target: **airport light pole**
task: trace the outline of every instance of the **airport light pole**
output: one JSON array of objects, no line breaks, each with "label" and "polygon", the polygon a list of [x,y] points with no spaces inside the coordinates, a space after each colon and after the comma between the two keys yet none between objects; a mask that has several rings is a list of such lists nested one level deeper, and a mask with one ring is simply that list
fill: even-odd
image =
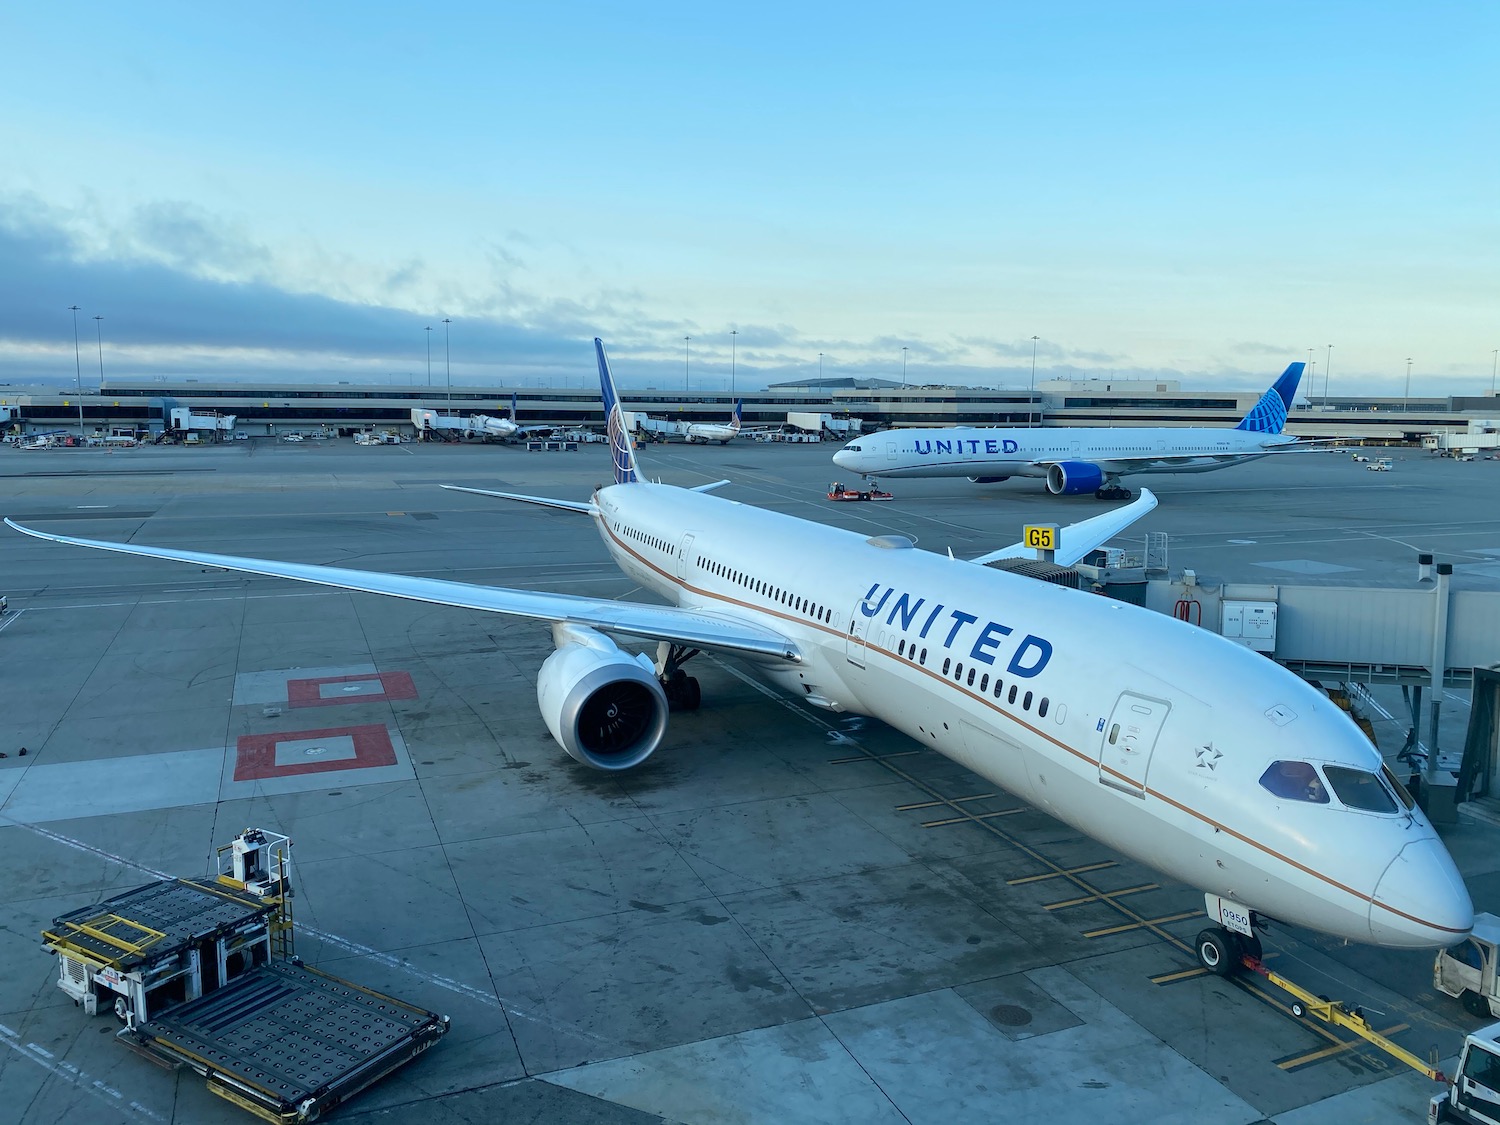
[{"label": "airport light pole", "polygon": [[1029,392],[1028,413],[1028,428],[1033,425],[1035,412],[1034,403],[1034,389],[1038,336],[1033,335],[1032,339],[1033,345],[1033,352],[1031,368],[1031,383]]},{"label": "airport light pole", "polygon": [[424,331],[426,339],[427,369],[427,380],[429,389],[431,385],[431,326],[425,326]]},{"label": "airport light pole", "polygon": [[1497,369],[1500,369],[1500,349],[1492,349],[1492,383],[1491,392],[1493,397],[1496,392],[1496,377]]},{"label": "airport light pole", "polygon": [[735,392],[735,367],[737,347],[737,330],[731,330],[732,343],[731,382],[731,395],[733,396]]},{"label": "airport light pole", "polygon": [[1325,379],[1324,406],[1326,412],[1328,405],[1328,384],[1331,373],[1331,353],[1333,346],[1330,342],[1327,346],[1327,358],[1325,364]]},{"label": "airport light pole", "polygon": [[820,352],[818,353],[819,363],[819,376],[821,381],[823,374],[823,359],[824,353]]},{"label": "airport light pole", "polygon": [[75,373],[77,386],[79,421],[80,432],[78,440],[82,443],[84,436],[84,423],[81,384],[81,363],[77,319],[77,313],[81,309],[76,304],[68,308],[73,314],[73,325],[75,340]]},{"label": "airport light pole", "polygon": [[102,361],[102,328],[101,323],[103,318],[102,315],[96,315],[92,318],[96,323],[96,336],[98,347],[98,353],[101,391],[104,379],[104,373]]},{"label": "airport light pole", "polygon": [[907,381],[907,358],[908,350],[907,346],[902,346],[902,386],[905,390]]},{"label": "airport light pole", "polygon": [[447,387],[446,396],[449,410],[451,411],[451,358],[449,346],[449,326],[451,322],[450,318],[445,318],[442,322],[445,327],[445,366]]},{"label": "airport light pole", "polygon": [[684,385],[685,393],[689,391],[690,347],[690,336],[685,336],[684,339],[685,348],[684,352],[685,356],[685,376],[684,374],[685,381]]},{"label": "airport light pole", "polygon": [[1409,413],[1409,405],[1410,383],[1412,361],[1412,357],[1407,357],[1406,362],[1407,367],[1403,407],[1403,413]]}]

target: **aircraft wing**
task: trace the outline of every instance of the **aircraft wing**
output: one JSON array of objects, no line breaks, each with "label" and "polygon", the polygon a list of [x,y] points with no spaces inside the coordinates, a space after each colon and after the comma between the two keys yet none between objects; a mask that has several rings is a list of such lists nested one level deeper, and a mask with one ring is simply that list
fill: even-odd
[{"label": "aircraft wing", "polygon": [[6,525],[23,534],[54,542],[297,581],[418,601],[552,622],[565,622],[594,627],[601,631],[728,652],[768,656],[799,663],[801,656],[794,643],[778,632],[732,616],[675,607],[467,584],[452,581],[317,565],[291,563],[87,539],[43,532],[5,519]]},{"label": "aircraft wing", "polygon": [[[1142,488],[1137,499],[1126,505],[1062,528],[1059,533],[1059,548],[1054,555],[1054,561],[1060,565],[1071,566],[1155,508],[1159,501],[1149,489]],[[1035,549],[1019,543],[976,557],[971,562],[983,564],[1009,558],[1035,558]]]}]

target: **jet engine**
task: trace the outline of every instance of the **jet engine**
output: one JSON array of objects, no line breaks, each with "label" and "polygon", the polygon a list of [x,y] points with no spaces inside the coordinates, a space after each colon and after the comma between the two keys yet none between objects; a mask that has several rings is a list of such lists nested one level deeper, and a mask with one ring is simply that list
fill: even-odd
[{"label": "jet engine", "polygon": [[1101,488],[1104,478],[1104,471],[1097,465],[1089,462],[1075,461],[1068,461],[1053,464],[1049,467],[1046,480],[1048,491],[1054,495],[1075,495],[1087,492],[1092,493]]},{"label": "jet engine", "polygon": [[668,702],[648,656],[627,654],[596,629],[559,622],[552,627],[556,649],[543,664],[536,683],[539,709],[554,739],[576,761],[602,770],[617,771],[633,768],[651,755],[666,733]]},{"label": "jet engine", "polygon": [[1009,476],[971,476],[967,478],[971,483],[982,484],[990,484],[1004,482],[1010,480]]}]

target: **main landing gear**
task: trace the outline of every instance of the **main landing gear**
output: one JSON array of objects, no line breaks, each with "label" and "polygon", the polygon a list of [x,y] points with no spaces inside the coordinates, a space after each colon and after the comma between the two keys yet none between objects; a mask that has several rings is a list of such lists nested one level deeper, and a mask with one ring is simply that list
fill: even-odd
[{"label": "main landing gear", "polygon": [[1251,931],[1248,935],[1221,924],[1202,929],[1196,937],[1195,951],[1201,967],[1216,975],[1230,977],[1242,968],[1247,957],[1259,963],[1263,952],[1260,938],[1254,931],[1258,928],[1264,928],[1264,922],[1255,912],[1239,904],[1209,894],[1206,898],[1210,917],[1244,926]]},{"label": "main landing gear", "polygon": [[698,680],[683,671],[682,665],[699,654],[700,649],[664,642],[659,642],[656,671],[671,711],[696,711],[701,704],[701,689]]},{"label": "main landing gear", "polygon": [[1095,497],[1099,500],[1130,500],[1133,495],[1132,491],[1119,484],[1118,480],[1111,479],[1095,491]]}]

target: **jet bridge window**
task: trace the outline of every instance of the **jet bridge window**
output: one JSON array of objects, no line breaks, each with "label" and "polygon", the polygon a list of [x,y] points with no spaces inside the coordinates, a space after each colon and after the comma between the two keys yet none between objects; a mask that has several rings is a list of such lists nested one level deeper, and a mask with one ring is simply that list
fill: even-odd
[{"label": "jet bridge window", "polygon": [[1350,808],[1379,813],[1393,813],[1397,811],[1396,802],[1377,774],[1339,766],[1324,766],[1329,782],[1340,801]]},{"label": "jet bridge window", "polygon": [[1274,795],[1285,799],[1318,804],[1329,804],[1328,792],[1316,770],[1310,763],[1294,761],[1278,761],[1272,763],[1260,777],[1260,784]]}]

